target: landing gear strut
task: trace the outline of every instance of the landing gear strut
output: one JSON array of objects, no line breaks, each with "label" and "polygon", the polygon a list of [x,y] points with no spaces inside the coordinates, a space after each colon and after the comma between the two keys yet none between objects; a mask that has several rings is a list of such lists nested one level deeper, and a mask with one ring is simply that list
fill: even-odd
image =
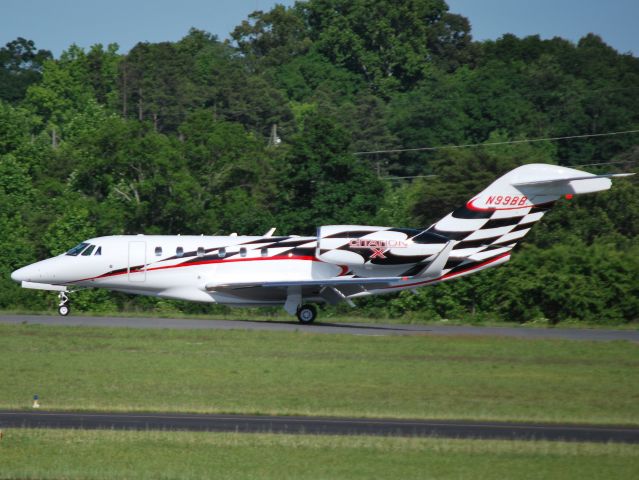
[{"label": "landing gear strut", "polygon": [[316,319],[317,315],[317,309],[314,305],[310,304],[306,304],[301,306],[297,309],[296,315],[300,323],[305,324],[310,324]]},{"label": "landing gear strut", "polygon": [[68,295],[64,292],[60,292],[59,295],[59,300],[60,298],[59,304],[58,311],[61,316],[67,316],[70,312],[70,301]]}]

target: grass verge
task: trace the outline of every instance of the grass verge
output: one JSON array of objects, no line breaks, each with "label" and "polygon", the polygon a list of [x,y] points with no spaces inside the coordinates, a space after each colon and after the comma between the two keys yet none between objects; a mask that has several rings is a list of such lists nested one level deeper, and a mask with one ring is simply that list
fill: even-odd
[{"label": "grass verge", "polygon": [[358,479],[380,478],[497,479],[509,478],[526,479],[634,479],[639,465],[639,449],[631,445],[542,442],[454,440],[412,438],[338,437],[219,433],[45,430],[13,429],[6,432],[0,444],[0,478],[76,479],[101,479],[214,478],[218,479],[249,478],[270,479],[341,478]]},{"label": "grass verge", "polygon": [[65,410],[166,411],[418,418],[443,418],[627,424],[639,424],[639,346],[629,342],[580,342],[479,337],[382,336],[318,335],[296,332],[150,330],[118,328],[61,327],[37,325],[0,325],[0,408],[29,408],[33,394],[39,394],[43,408]]}]

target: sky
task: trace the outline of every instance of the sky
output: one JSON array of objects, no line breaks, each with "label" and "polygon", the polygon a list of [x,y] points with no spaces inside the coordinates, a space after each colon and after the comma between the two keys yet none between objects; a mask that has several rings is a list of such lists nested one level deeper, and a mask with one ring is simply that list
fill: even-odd
[{"label": "sky", "polygon": [[[37,48],[48,49],[57,57],[73,43],[85,48],[97,43],[118,43],[122,52],[126,52],[140,41],[154,42],[179,40],[193,27],[215,34],[221,39],[229,38],[229,33],[254,10],[270,10],[277,2],[290,7],[295,0],[138,0],[0,0],[0,46],[20,36],[33,40]],[[610,45],[622,53],[631,53],[639,57],[639,0],[448,0],[451,12],[465,15],[471,21],[473,38],[477,40],[496,39],[506,33],[513,33],[519,36],[538,34],[543,38],[562,37],[575,42],[589,32],[597,33]]]},{"label": "sky", "polygon": [[496,39],[506,33],[512,33],[520,37],[537,34],[545,40],[558,36],[576,42],[582,37],[591,32],[600,35],[604,41],[621,53],[631,53],[635,56],[639,56],[639,0],[447,0],[451,12],[461,14],[470,20],[472,36],[476,40]]}]

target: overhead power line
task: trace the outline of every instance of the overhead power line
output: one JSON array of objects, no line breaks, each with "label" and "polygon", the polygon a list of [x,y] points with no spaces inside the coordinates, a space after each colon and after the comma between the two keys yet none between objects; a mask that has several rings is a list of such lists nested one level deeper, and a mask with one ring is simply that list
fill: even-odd
[{"label": "overhead power line", "polygon": [[406,148],[369,151],[353,152],[354,155],[365,155],[387,153],[397,153],[423,151],[432,151],[450,149],[472,148],[513,144],[553,141],[588,138],[610,136],[628,134],[639,133],[639,129],[631,130],[593,134],[586,134],[566,136],[516,140],[498,142],[480,143],[456,145],[449,145],[430,147]]},{"label": "overhead power line", "polygon": [[[602,162],[586,164],[582,164],[560,165],[565,167],[572,168],[580,168],[596,166],[615,165],[626,165],[628,166],[637,164],[639,162],[632,160],[628,160],[624,161],[620,161]],[[396,176],[380,176],[379,179],[384,180],[409,180],[419,178],[432,178],[441,177],[437,174],[429,174],[427,175]]]}]

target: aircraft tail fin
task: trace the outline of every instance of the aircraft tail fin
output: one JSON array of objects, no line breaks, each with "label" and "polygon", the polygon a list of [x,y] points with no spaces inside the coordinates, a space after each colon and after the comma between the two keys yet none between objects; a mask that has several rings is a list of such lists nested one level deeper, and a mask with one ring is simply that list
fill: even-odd
[{"label": "aircraft tail fin", "polygon": [[509,251],[554,204],[560,197],[608,190],[611,186],[611,177],[625,176],[633,174],[618,174],[596,175],[570,168],[545,164],[529,164],[517,168],[502,176],[465,204],[430,227],[429,231],[457,241],[451,256],[461,257],[471,255],[485,258],[488,251]]},{"label": "aircraft tail fin", "polygon": [[361,278],[371,277],[372,266],[382,267],[385,275],[410,278],[423,284],[451,279],[500,264],[509,260],[511,250],[543,216],[561,196],[593,192],[610,189],[612,175],[596,175],[564,167],[542,164],[531,164],[516,168],[502,176],[466,203],[425,230],[353,225],[335,225],[323,226],[318,229],[316,256],[320,261],[348,267],[347,271]]}]

